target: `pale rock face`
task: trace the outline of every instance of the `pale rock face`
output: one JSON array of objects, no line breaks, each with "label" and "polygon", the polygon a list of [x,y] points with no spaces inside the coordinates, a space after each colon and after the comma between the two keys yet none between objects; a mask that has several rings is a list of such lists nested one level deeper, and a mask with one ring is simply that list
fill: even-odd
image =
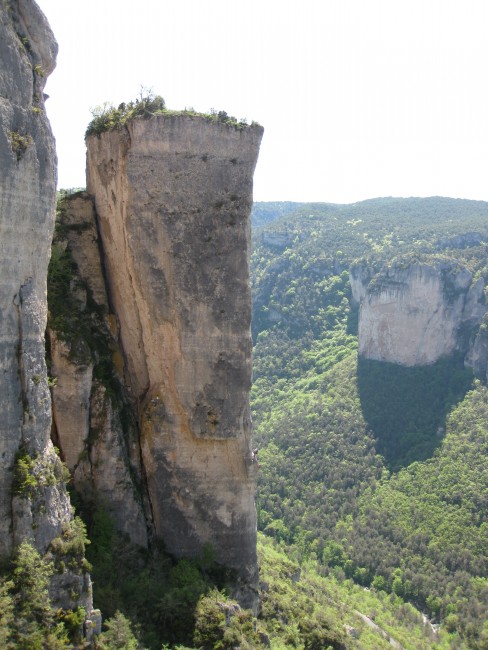
[{"label": "pale rock face", "polygon": [[[51,441],[49,440],[43,453],[36,457],[36,476],[39,480],[34,496],[28,497],[22,494],[13,494],[11,498],[12,528],[11,533],[14,547],[25,541],[30,541],[42,555],[46,552],[52,539],[61,533],[62,526],[70,521],[72,517],[70,504],[66,492],[64,480],[61,480],[61,464],[54,451]],[[53,476],[59,478],[56,482],[52,481]]]},{"label": "pale rock face", "polygon": [[142,456],[157,537],[163,538],[169,551],[180,556],[199,554],[207,542],[214,548],[218,562],[237,569],[243,584],[242,600],[256,600],[251,593],[257,578],[256,552],[255,477],[251,461],[249,393],[251,383],[250,292],[249,280],[250,212],[252,201],[252,178],[262,134],[261,127],[238,128],[189,116],[163,116],[148,120],[132,120],[126,129],[87,138],[88,192],[94,196],[99,219],[110,297],[120,324],[120,334],[126,365],[126,381],[139,408]]},{"label": "pale rock face", "polygon": [[84,365],[72,363],[69,356],[70,346],[56,336],[55,332],[50,331],[51,373],[56,379],[56,385],[52,388],[53,398],[53,416],[57,429],[56,435],[63,454],[63,458],[69,470],[73,472],[80,460],[90,431],[90,399],[92,387],[93,363],[88,363]]},{"label": "pale rock face", "polygon": [[373,271],[363,265],[359,264],[354,266],[350,269],[350,273],[349,277],[353,301],[356,305],[360,305],[366,295],[369,282],[374,274]]},{"label": "pale rock face", "polygon": [[466,269],[458,269],[444,262],[434,262],[430,264],[414,262],[406,265],[398,262],[376,274],[360,265],[351,269],[351,284],[354,300],[360,304],[359,329],[359,352],[364,358],[396,363],[408,366],[433,364],[440,358],[457,350],[466,353],[466,331],[471,331],[479,325],[486,310],[483,297],[483,280],[472,283],[472,274]]}]

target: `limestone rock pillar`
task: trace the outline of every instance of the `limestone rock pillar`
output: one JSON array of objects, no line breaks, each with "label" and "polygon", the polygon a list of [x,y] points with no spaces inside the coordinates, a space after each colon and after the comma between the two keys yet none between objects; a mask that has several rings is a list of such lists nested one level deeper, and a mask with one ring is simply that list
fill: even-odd
[{"label": "limestone rock pillar", "polygon": [[102,242],[110,299],[120,324],[120,338],[125,358],[125,378],[139,413],[142,455],[157,536],[164,540],[169,551],[178,556],[194,556],[211,546],[218,562],[237,571],[242,589],[240,601],[252,606],[257,578],[256,550],[255,471],[251,458],[249,393],[251,384],[251,302],[249,272],[252,179],[262,135],[261,126],[235,126],[197,116],[165,114],[148,120],[134,119],[123,128],[87,138],[88,192],[94,197]]}]

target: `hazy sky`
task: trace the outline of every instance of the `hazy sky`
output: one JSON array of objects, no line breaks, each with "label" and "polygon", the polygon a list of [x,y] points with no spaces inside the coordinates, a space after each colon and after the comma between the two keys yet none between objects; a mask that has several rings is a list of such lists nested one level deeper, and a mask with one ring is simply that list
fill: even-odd
[{"label": "hazy sky", "polygon": [[255,200],[278,200],[348,202],[380,196],[424,196],[437,195],[488,200],[488,0],[105,0],[37,0],[50,22],[60,46],[57,69],[49,79],[47,109],[57,141],[60,187],[85,186],[84,130],[91,117],[90,109],[107,101],[117,104],[137,97],[142,85],[163,96],[169,109],[191,107],[205,112],[212,108],[262,123],[265,129],[254,185]]}]

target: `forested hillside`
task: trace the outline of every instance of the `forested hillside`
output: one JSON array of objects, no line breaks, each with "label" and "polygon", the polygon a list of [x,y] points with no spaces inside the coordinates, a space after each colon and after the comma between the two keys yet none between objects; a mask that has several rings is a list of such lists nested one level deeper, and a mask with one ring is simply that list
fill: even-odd
[{"label": "forested hillside", "polygon": [[[255,440],[260,449],[259,527],[296,557],[317,559],[328,573],[411,601],[450,635],[449,648],[488,648],[488,515],[488,394],[483,379],[479,380],[455,353],[429,366],[412,368],[359,358],[357,354],[357,307],[352,299],[348,269],[359,259],[366,267],[377,270],[399,259],[407,266],[412,260],[456,262],[470,270],[474,277],[487,277],[488,229],[488,203],[434,197],[427,199],[377,199],[351,205],[305,204],[254,229],[252,266],[254,301],[253,335],[255,339],[253,401]],[[257,216],[267,211],[258,203],[254,209]]]}]

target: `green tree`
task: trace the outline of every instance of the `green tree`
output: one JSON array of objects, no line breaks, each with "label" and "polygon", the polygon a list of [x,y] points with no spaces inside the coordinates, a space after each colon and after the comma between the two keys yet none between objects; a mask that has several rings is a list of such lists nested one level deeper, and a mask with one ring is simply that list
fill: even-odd
[{"label": "green tree", "polygon": [[130,621],[118,610],[113,617],[105,622],[106,631],[101,634],[99,640],[102,646],[103,650],[137,650],[141,647],[132,631]]},{"label": "green tree", "polygon": [[15,648],[19,650],[58,650],[70,646],[63,624],[55,621],[48,590],[49,580],[53,571],[53,565],[42,558],[34,547],[26,541],[19,546],[14,560],[13,579],[13,594],[14,612],[13,631],[12,635]]},{"label": "green tree", "polygon": [[53,568],[52,564],[48,563],[41,557],[36,549],[27,542],[23,542],[19,547],[14,561],[15,567],[13,572],[16,595],[16,612],[30,619],[34,619],[42,624],[49,624],[53,617],[50,605],[48,589],[49,579],[52,574]]}]

